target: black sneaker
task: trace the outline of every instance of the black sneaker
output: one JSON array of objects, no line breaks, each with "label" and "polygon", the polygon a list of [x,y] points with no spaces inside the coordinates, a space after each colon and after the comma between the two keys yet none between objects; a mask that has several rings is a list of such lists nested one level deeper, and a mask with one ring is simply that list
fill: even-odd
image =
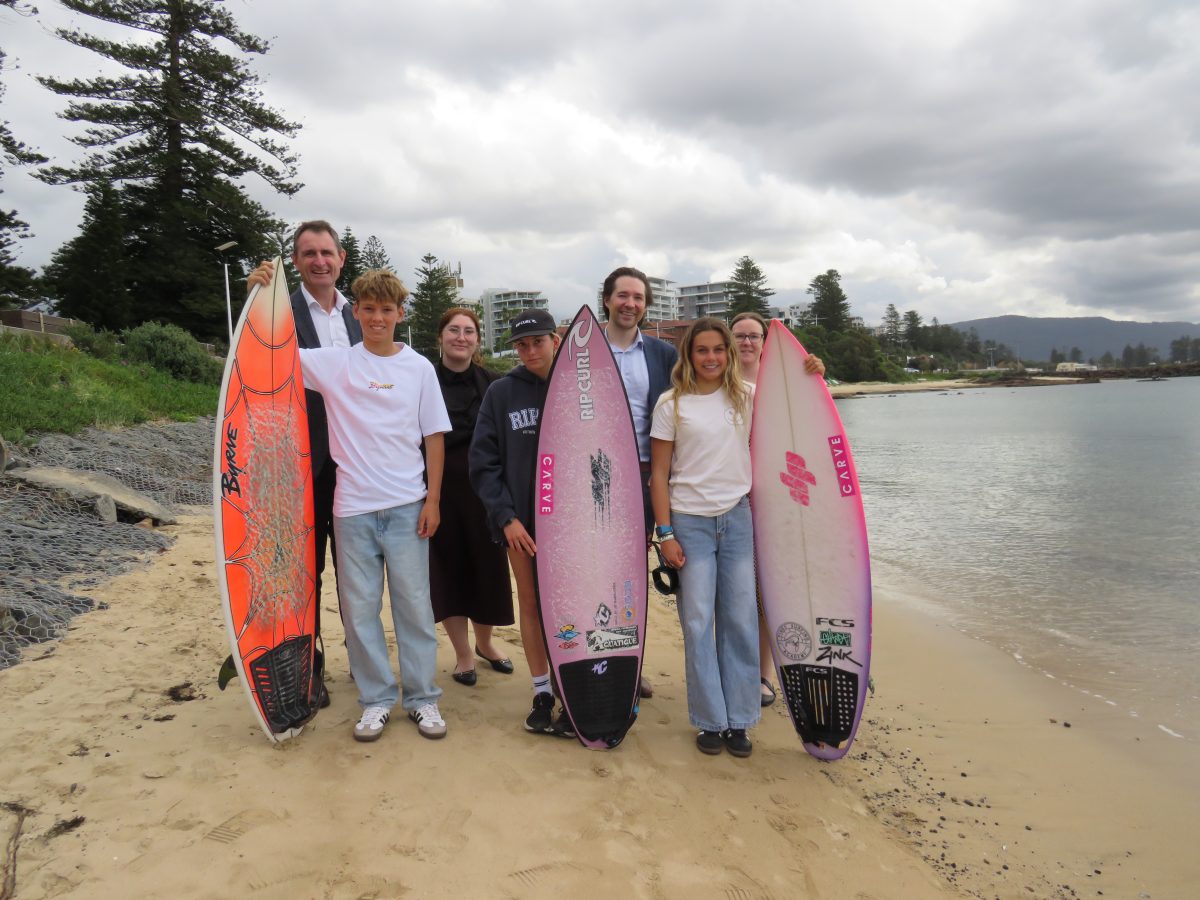
[{"label": "black sneaker", "polygon": [[720,754],[724,746],[721,733],[716,731],[709,731],[701,730],[696,737],[696,743],[700,751],[708,755],[716,755]]},{"label": "black sneaker", "polygon": [[742,758],[749,757],[752,751],[752,744],[744,729],[728,729],[722,735],[724,742],[730,753],[736,757]]},{"label": "black sneaker", "polygon": [[554,733],[553,712],[555,704],[554,696],[550,693],[537,692],[534,697],[531,711],[524,724],[525,730],[536,733]]},{"label": "black sneaker", "polygon": [[555,735],[567,738],[575,738],[575,732],[571,721],[564,708],[559,711],[558,715],[554,720],[551,731]]}]

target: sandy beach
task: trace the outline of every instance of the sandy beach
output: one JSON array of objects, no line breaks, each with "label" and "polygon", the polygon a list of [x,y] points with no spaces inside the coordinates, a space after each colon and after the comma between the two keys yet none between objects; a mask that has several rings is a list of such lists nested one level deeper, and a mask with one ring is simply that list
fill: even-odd
[{"label": "sandy beach", "polygon": [[530,688],[514,629],[501,629],[518,670],[511,678],[482,669],[474,689],[450,681],[453,654],[443,635],[439,659],[448,737],[426,741],[405,718],[395,717],[378,744],[355,744],[350,733],[358,714],[331,593],[324,598],[332,703],[295,741],[273,747],[257,728],[240,687],[218,691],[215,673],[227,650],[214,579],[211,521],[195,514],[164,530],[178,541],[146,565],[91,591],[101,608],[77,618],[64,641],[30,647],[20,665],[0,672],[5,724],[0,742],[0,846],[7,847],[2,896],[40,897],[648,897],[1188,897],[1200,880],[1190,829],[1200,820],[1200,772],[1195,744],[1165,738],[905,605],[877,585],[873,674],[877,684],[854,750],[844,761],[823,764],[805,755],[780,702],[764,711],[752,758],[704,757],[696,750],[686,714],[681,639],[673,608],[652,589],[647,667],[656,689],[626,741],[613,752],[589,752],[572,741],[526,734],[521,727]]},{"label": "sandy beach", "polygon": [[[844,398],[862,395],[893,394],[923,392],[951,392],[974,389],[1001,387],[1012,387],[1012,385],[999,385],[989,382],[966,378],[918,381],[905,383],[870,382],[841,383],[828,387],[833,398]],[[1023,386],[1075,384],[1080,383],[1078,378],[1046,376],[1035,376],[1024,380]]]}]

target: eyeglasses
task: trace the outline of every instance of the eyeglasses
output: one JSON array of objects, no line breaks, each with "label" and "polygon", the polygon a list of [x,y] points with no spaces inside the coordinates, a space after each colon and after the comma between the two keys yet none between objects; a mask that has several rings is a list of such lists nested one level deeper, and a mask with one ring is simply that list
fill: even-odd
[{"label": "eyeglasses", "polygon": [[469,327],[449,326],[444,330],[449,334],[456,337],[464,336],[465,337],[473,337],[477,335],[477,330],[473,327]]},{"label": "eyeglasses", "polygon": [[733,334],[735,341],[740,342],[759,343],[762,339],[762,335],[758,334]]}]

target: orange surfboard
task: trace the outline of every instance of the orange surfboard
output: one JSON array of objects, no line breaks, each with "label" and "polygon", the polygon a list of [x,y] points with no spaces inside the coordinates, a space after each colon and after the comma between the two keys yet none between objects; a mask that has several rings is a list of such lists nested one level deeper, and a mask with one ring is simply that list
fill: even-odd
[{"label": "orange surfboard", "polygon": [[317,711],[312,694],[316,607],[313,490],[307,416],[295,325],[281,259],[276,258],[274,279],[268,288],[255,288],[247,300],[232,341],[221,388],[215,446],[214,503],[217,568],[225,622],[239,679],[263,730],[274,743],[296,736]]}]

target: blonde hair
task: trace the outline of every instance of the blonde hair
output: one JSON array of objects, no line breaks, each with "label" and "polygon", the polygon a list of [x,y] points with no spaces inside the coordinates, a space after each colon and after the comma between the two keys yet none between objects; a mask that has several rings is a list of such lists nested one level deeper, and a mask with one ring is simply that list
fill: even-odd
[{"label": "blonde hair", "polygon": [[698,393],[695,369],[690,358],[694,342],[699,334],[711,331],[719,333],[723,340],[727,356],[727,362],[722,381],[722,388],[726,393],[737,416],[746,421],[749,416],[749,391],[741,374],[733,348],[733,338],[729,327],[723,320],[711,317],[705,317],[693,321],[685,331],[680,341],[680,353],[671,373],[672,393],[676,425],[678,425],[679,408],[678,402],[681,395]]},{"label": "blonde hair", "polygon": [[455,306],[445,311],[440,318],[437,327],[437,340],[439,349],[441,348],[442,334],[453,319],[458,316],[465,316],[472,320],[475,326],[479,342],[471,360],[476,365],[483,366],[482,343],[483,335],[481,322],[477,314],[471,309]]},{"label": "blonde hair", "polygon": [[387,269],[373,269],[365,272],[353,281],[351,292],[356,300],[367,297],[377,301],[395,303],[401,310],[410,293],[394,272]]}]

